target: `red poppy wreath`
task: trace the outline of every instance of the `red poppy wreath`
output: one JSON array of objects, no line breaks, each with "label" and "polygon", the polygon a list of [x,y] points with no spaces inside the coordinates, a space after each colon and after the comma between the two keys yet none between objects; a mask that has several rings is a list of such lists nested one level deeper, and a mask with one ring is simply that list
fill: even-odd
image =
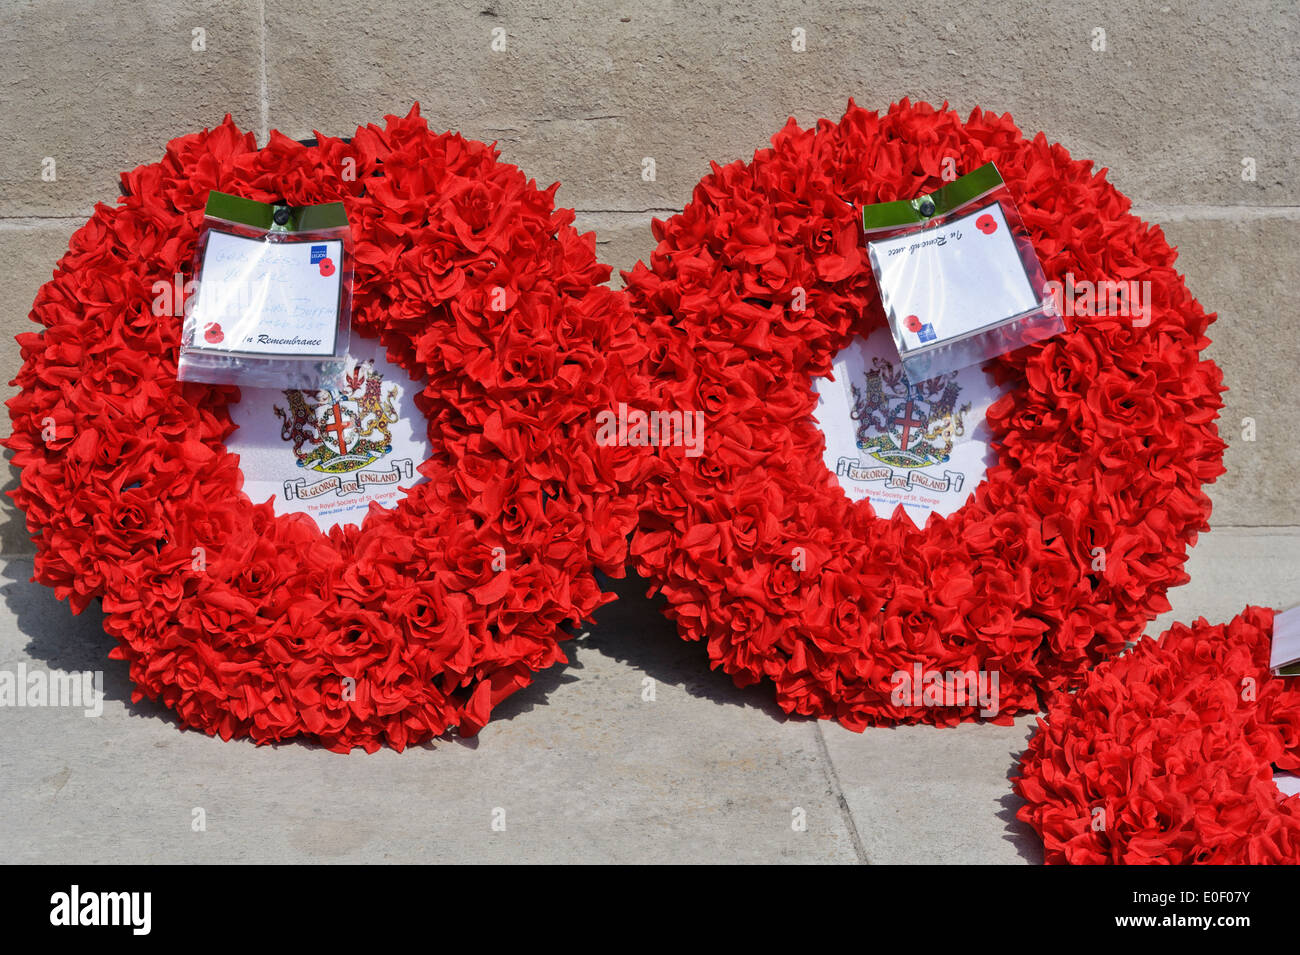
[{"label": "red poppy wreath", "polygon": [[[350,142],[323,136],[308,147],[274,132],[264,149],[230,122],[171,142],[162,161],[127,173],[118,205],[97,207],[36,299],[32,315],[44,331],[18,336],[24,361],[10,405],[20,486],[14,493],[36,545],[35,577],[78,611],[101,597],[106,629],[119,643],[109,655],[129,661],[136,697],[160,699],[190,726],[227,738],[244,735],[262,743],[307,734],[333,750],[408,746],[457,726],[466,736],[480,729],[497,703],[564,656],[558,641],[605,601],[592,569],[621,575],[636,507],[620,490],[639,465],[635,450],[597,446],[591,416],[612,403],[643,351],[622,298],[603,286],[610,272],[594,258],[594,238],[574,231],[573,215],[485,144],[430,131],[416,110],[358,130]],[[304,515],[281,514],[241,492],[240,460],[225,447],[238,388],[176,381],[181,320],[154,317],[152,283],[188,271],[209,190],[298,205],[343,200],[352,228],[355,258],[352,336],[379,340],[392,360],[424,384],[415,397],[433,449],[405,496],[390,510],[373,503],[361,524],[321,530]]]},{"label": "red poppy wreath", "polygon": [[[1221,474],[1223,445],[1214,425],[1222,389],[1219,369],[1200,355],[1211,319],[1187,290],[1163,233],[1129,213],[1129,202],[1101,175],[1040,135],[1026,140],[1009,118],[975,109],[965,123],[953,111],[902,101],[880,116],[851,105],[841,120],[802,130],[792,121],[749,161],[712,167],[681,214],[654,224],[657,249],[623,277],[646,336],[657,410],[702,414],[702,443],[657,442],[656,453],[668,472],[646,483],[634,565],[662,593],[684,639],[705,641],[710,661],[743,686],[768,678],[786,712],[836,719],[851,728],[903,722],[948,723],[1039,709],[1043,692],[1076,683],[1091,666],[1118,651],[1167,605],[1166,588],[1183,582],[1187,548],[1207,525],[1211,505],[1201,486]],[[1142,318],[1066,307],[1064,333],[992,360],[984,368],[995,391],[984,415],[989,459],[982,478],[959,483],[961,506],[917,520],[903,507],[850,499],[826,463],[827,439],[817,425],[815,383],[829,375],[840,351],[886,326],[860,227],[863,204],[914,198],[991,161],[1005,178],[1048,280],[1079,289],[1107,280],[1149,283],[1149,308]],[[901,392],[892,419],[896,452],[933,423]],[[887,389],[901,383],[880,364],[863,388]],[[877,469],[900,480],[906,454]],[[976,700],[971,675],[993,692]],[[932,416],[945,399],[931,393]],[[949,481],[940,468],[930,484]]]},{"label": "red poppy wreath", "polygon": [[1189,627],[1178,623],[1158,639],[1141,640],[1132,651],[1095,669],[1077,692],[1056,694],[1022,758],[1014,788],[1026,801],[1017,814],[1042,836],[1047,863],[1100,864],[1221,864],[1300,863],[1300,795],[1284,796],[1273,779],[1274,769],[1300,769],[1300,678],[1272,676],[1269,666],[1273,611],[1250,606],[1228,624],[1211,626],[1202,618]]}]

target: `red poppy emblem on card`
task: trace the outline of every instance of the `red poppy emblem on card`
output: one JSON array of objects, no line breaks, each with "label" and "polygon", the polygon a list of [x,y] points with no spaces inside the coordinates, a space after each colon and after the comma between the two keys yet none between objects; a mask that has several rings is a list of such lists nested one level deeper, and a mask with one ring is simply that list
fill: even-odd
[{"label": "red poppy emblem on card", "polygon": [[919,333],[923,326],[923,324],[917,315],[908,315],[905,320],[905,327],[910,331],[914,333]]},{"label": "red poppy emblem on card", "polygon": [[335,266],[331,259],[327,257],[319,261],[319,266],[320,274],[325,277],[328,277],[334,274],[335,270]]},{"label": "red poppy emblem on card", "polygon": [[213,344],[220,344],[224,339],[224,334],[219,323],[211,322],[206,325],[204,329],[204,337],[207,342]]},{"label": "red poppy emblem on card", "polygon": [[997,227],[996,221],[992,215],[986,213],[980,216],[976,221],[976,227],[986,234],[991,234],[996,231]]}]

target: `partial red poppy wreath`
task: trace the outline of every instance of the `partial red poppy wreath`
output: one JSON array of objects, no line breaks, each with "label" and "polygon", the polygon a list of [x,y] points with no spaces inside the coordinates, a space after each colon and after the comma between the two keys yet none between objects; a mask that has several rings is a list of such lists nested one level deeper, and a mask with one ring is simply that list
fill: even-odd
[{"label": "partial red poppy wreath", "polygon": [[[965,123],[951,111],[903,101],[881,116],[850,105],[842,120],[803,130],[792,121],[749,161],[712,168],[682,213],[654,226],[659,246],[624,278],[651,350],[646,366],[655,379],[654,409],[704,413],[704,444],[696,455],[678,443],[655,449],[667,472],[645,485],[634,565],[663,595],[684,639],[705,641],[709,659],[742,686],[769,678],[786,712],[836,719],[851,728],[905,722],[949,724],[993,713],[969,697],[897,698],[898,674],[997,674],[996,719],[1039,708],[1044,692],[1077,683],[1087,670],[1137,637],[1148,620],[1167,609],[1166,588],[1183,582],[1187,548],[1207,525],[1210,503],[1201,486],[1221,473],[1222,444],[1214,425],[1222,389],[1219,369],[1200,357],[1210,319],[1186,288],[1162,233],[1129,213],[1129,202],[1085,161],[1073,161],[1062,146],[1023,137],[1009,118],[975,110]],[[1065,333],[991,361],[990,374],[1010,388],[986,412],[996,458],[968,502],[946,518],[934,513],[920,529],[900,512],[876,514],[867,500],[851,502],[823,461],[826,440],[814,420],[813,378],[828,375],[837,352],[886,323],[860,230],[861,205],[932,193],[946,181],[992,160],[1007,181],[1049,281],[1149,281],[1149,325],[1121,316],[1067,316]]]},{"label": "partial red poppy wreath", "polygon": [[[642,352],[623,299],[602,286],[610,271],[595,260],[594,239],[572,229],[573,215],[485,144],[430,132],[417,110],[359,130],[349,143],[323,136],[307,147],[274,132],[263,150],[231,123],[170,142],[164,160],[124,175],[125,195],[115,207],[99,205],[37,297],[32,316],[45,330],[19,336],[24,362],[10,406],[20,486],[14,493],[37,547],[34,576],[79,611],[97,597],[140,697],[162,699],[189,727],[266,742],[307,734],[334,750],[410,745],[457,726],[463,735],[478,731],[496,703],[564,656],[558,641],[605,600],[592,569],[621,575],[636,509],[620,491],[639,465],[635,449],[598,447],[592,417],[615,401]],[[433,456],[418,469],[423,478],[393,510],[372,505],[362,524],[322,532],[304,515],[280,515],[242,494],[239,461],[224,446],[238,389],[176,381],[180,320],[153,316],[154,283],[188,271],[209,190],[298,204],[343,200],[356,244],[353,336],[378,337],[391,360],[426,382],[415,403],[427,419]]]},{"label": "partial red poppy wreath", "polygon": [[1158,639],[1141,640],[1131,652],[1096,668],[1077,692],[1056,695],[1022,759],[1014,790],[1027,801],[1017,814],[1042,836],[1047,863],[1099,864],[1221,864],[1300,863],[1300,795],[1284,797],[1273,779],[1274,770],[1300,770],[1300,678],[1274,677],[1269,668],[1273,611],[1251,606],[1227,624],[1211,626],[1203,618],[1189,627],[1177,623]]}]

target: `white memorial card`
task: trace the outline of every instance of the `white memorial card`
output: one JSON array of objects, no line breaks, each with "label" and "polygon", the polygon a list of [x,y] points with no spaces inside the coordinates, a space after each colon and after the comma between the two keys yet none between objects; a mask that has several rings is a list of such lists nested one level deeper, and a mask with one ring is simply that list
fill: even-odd
[{"label": "white memorial card", "polygon": [[878,516],[888,519],[899,504],[917,527],[924,527],[931,511],[947,518],[965,503],[996,457],[984,413],[1003,392],[978,365],[916,383],[910,382],[902,369],[889,330],[881,327],[867,338],[856,337],[833,361],[834,381],[821,377],[813,382],[819,398],[814,417],[827,439],[824,462],[851,500],[868,499]]},{"label": "white memorial card", "polygon": [[893,317],[903,339],[901,348],[906,352],[940,341],[956,338],[1038,307],[1041,301],[1031,283],[1000,204],[996,201],[937,227],[869,242],[869,252],[877,271],[883,307]]},{"label": "white memorial card", "polygon": [[1275,673],[1283,672],[1287,675],[1300,674],[1300,605],[1274,615],[1270,662],[1270,667]]},{"label": "white memorial card", "polygon": [[200,269],[197,296],[191,315],[193,338],[188,347],[202,351],[263,356],[330,356],[334,354],[340,314],[342,244],[340,240],[268,242],[215,231],[209,232]]},{"label": "white memorial card", "polygon": [[430,455],[426,421],[413,402],[421,384],[411,381],[405,370],[388,362],[378,341],[353,339],[345,388],[337,390],[289,390],[241,387],[241,400],[228,409],[238,429],[227,441],[227,450],[239,454],[245,492],[257,505],[271,498],[276,514],[307,513],[324,532],[336,524],[361,524],[372,500],[386,507],[397,507],[407,488],[424,479],[415,471]]}]

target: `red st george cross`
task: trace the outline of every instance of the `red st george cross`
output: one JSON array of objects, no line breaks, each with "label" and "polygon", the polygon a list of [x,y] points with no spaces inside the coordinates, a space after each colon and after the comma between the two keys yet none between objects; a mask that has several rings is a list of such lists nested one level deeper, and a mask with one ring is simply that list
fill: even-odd
[{"label": "red st george cross", "polygon": [[344,416],[339,402],[335,401],[332,406],[333,420],[322,422],[322,432],[331,432],[335,435],[338,445],[339,454],[345,454],[347,450],[346,443],[346,432],[350,424]]},{"label": "red st george cross", "polygon": [[891,423],[902,426],[901,451],[907,451],[910,443],[910,435],[913,428],[923,429],[926,423],[925,419],[918,418],[913,416],[914,403],[909,397],[902,415],[891,419]]}]

